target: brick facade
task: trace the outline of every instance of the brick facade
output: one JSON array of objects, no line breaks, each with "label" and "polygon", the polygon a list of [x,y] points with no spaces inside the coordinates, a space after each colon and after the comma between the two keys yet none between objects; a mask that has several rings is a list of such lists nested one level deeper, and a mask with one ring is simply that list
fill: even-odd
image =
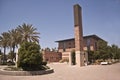
[{"label": "brick facade", "polygon": [[62,58],[62,53],[61,52],[49,51],[43,51],[43,60],[47,61],[48,62],[59,62]]}]

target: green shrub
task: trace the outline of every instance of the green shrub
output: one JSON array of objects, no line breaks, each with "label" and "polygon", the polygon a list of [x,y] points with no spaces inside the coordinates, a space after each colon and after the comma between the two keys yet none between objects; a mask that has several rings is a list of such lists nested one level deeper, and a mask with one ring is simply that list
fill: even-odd
[{"label": "green shrub", "polygon": [[21,45],[18,51],[18,67],[20,67],[24,70],[40,70],[42,63],[43,58],[42,57],[42,53],[40,53],[40,46],[37,44],[33,42],[25,42],[22,44]]},{"label": "green shrub", "polygon": [[47,63],[47,61],[46,63],[45,61],[41,63],[41,65],[45,65],[46,67]]}]

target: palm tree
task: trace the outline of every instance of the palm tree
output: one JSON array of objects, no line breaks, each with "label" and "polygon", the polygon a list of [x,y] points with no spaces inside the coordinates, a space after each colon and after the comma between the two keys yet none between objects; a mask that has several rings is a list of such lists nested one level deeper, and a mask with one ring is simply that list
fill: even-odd
[{"label": "palm tree", "polygon": [[31,25],[32,24],[26,24],[24,22],[22,26],[19,25],[17,28],[17,29],[21,36],[21,42],[27,41],[30,42],[35,42],[39,43],[39,38],[38,34],[41,34],[35,31],[38,30]]},{"label": "palm tree", "polygon": [[16,46],[17,47],[20,42],[21,37],[18,31],[16,30],[18,29],[13,29],[9,31],[8,30],[10,37],[9,45],[10,47],[10,51],[13,51],[14,54],[15,51]]},{"label": "palm tree", "polygon": [[[35,31],[38,30],[32,26],[33,25],[22,23],[24,24],[20,26],[20,24],[17,28],[17,30],[19,34],[21,39],[20,40],[19,44],[20,44],[27,41],[28,42],[34,42],[39,43],[39,38],[38,34],[41,34]],[[16,54],[16,63],[18,60],[18,54]],[[16,65],[17,67],[17,64]]]},{"label": "palm tree", "polygon": [[10,37],[8,32],[3,32],[0,37],[0,43],[1,47],[5,48],[4,49],[3,58],[3,64],[5,61],[6,48],[8,47],[8,44]]},{"label": "palm tree", "polygon": [[35,31],[38,30],[32,26],[33,25],[27,24],[24,23],[21,27],[20,25],[15,29],[10,30],[7,32],[3,32],[0,37],[0,47],[3,47],[4,48],[3,61],[4,63],[5,59],[6,49],[8,47],[10,48],[10,52],[13,51],[11,52],[15,53],[15,48],[20,44],[25,41],[30,42],[34,42],[39,43],[39,38],[38,34],[41,34]]},{"label": "palm tree", "polygon": [[20,42],[21,37],[18,31],[16,30],[18,29],[13,29],[8,31],[10,36],[10,40],[9,40],[8,44],[10,48],[10,53],[14,53],[10,56],[12,57],[12,62],[13,60],[15,57],[12,55],[15,55],[15,48],[19,46],[18,45]]}]

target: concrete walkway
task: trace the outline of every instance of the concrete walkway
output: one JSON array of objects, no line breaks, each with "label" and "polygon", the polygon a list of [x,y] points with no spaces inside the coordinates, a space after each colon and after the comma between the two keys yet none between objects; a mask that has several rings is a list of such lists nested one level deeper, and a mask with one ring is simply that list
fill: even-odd
[{"label": "concrete walkway", "polygon": [[92,65],[83,67],[71,66],[67,65],[69,64],[61,63],[52,63],[47,65],[51,66],[50,67],[54,68],[54,70],[55,72],[51,74],[44,75],[30,76],[14,76],[0,75],[0,80],[120,80],[120,63],[115,64],[111,65]]}]

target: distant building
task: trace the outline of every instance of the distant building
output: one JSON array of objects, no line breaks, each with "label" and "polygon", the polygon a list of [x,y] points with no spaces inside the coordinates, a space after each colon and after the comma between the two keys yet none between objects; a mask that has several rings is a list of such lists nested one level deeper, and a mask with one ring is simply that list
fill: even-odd
[{"label": "distant building", "polygon": [[[56,41],[57,43],[58,41],[58,52],[61,52],[62,53],[62,57],[63,59],[66,58],[64,59],[69,58],[69,53],[73,50],[75,50],[75,38],[70,38],[72,39],[68,39]],[[87,35],[89,36],[84,36],[83,39],[83,50],[86,51],[88,50],[95,51],[97,50],[99,45],[97,44],[99,40],[101,40],[105,42],[106,42],[107,45],[107,42],[101,38],[96,35]]]},{"label": "distant building", "polygon": [[62,58],[62,53],[61,52],[49,51],[43,51],[43,60],[47,61],[48,62],[59,62]]}]

